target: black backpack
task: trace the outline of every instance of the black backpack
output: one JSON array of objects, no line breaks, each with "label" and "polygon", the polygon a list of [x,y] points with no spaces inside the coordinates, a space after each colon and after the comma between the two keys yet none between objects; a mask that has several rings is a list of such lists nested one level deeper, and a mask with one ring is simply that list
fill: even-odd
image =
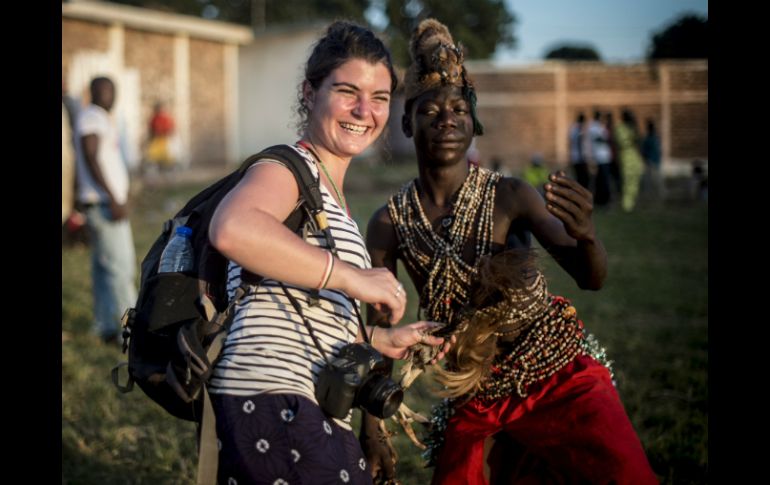
[{"label": "black backpack", "polygon": [[[240,168],[197,194],[166,224],[142,262],[140,288],[135,307],[127,310],[123,317],[123,352],[128,351],[128,362],[120,364],[112,370],[113,382],[121,392],[131,392],[134,382],[153,400],[175,417],[200,423],[203,412],[203,394],[232,319],[231,310],[247,291],[250,284],[258,284],[261,278],[244,270],[241,275],[242,284],[231,301],[227,301],[228,261],[209,242],[208,231],[211,218],[220,201],[241,179],[249,167],[257,160],[268,158],[284,162],[294,175],[300,188],[301,203],[283,223],[295,233],[307,228],[307,224],[323,232],[330,247],[335,248],[323,209],[319,183],[312,175],[304,159],[288,145],[276,145],[248,158]],[[191,228],[196,271],[185,273],[157,273],[161,253],[179,225]],[[119,370],[128,365],[128,381],[124,384],[119,384]]]}]

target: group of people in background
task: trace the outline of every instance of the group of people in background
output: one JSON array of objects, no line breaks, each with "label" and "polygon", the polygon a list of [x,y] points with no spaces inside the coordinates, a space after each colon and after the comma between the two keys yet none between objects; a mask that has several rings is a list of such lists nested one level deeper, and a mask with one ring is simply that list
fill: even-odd
[{"label": "group of people in background", "polygon": [[612,112],[603,113],[598,110],[594,110],[592,119],[588,122],[584,113],[579,112],[569,131],[569,150],[570,164],[579,183],[593,192],[595,204],[600,207],[609,205],[614,196],[619,197],[621,206],[626,213],[632,211],[636,205],[642,181],[645,175],[645,185],[655,199],[659,200],[663,198],[664,189],[660,166],[661,162],[661,141],[652,118],[646,121],[646,133],[642,134],[639,130],[635,114],[629,109],[622,109],[620,123],[614,123]]}]

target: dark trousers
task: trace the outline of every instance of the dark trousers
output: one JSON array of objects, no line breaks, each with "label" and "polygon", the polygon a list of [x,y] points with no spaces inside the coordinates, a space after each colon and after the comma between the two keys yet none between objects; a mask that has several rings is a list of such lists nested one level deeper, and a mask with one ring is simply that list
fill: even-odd
[{"label": "dark trousers", "polygon": [[622,187],[623,183],[622,179],[622,175],[619,162],[617,159],[613,159],[610,164],[610,169],[611,179],[618,194],[622,194]]},{"label": "dark trousers", "polygon": [[594,201],[598,206],[603,206],[609,203],[610,199],[610,178],[611,176],[609,164],[600,164],[596,166],[598,169],[595,182]]},{"label": "dark trousers", "polygon": [[578,183],[590,191],[590,176],[588,168],[588,164],[584,162],[580,162],[572,165],[575,172],[575,176]]}]

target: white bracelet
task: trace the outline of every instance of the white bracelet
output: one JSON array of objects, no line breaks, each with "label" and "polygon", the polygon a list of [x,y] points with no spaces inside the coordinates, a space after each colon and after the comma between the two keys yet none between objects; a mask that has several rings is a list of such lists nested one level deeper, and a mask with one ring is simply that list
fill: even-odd
[{"label": "white bracelet", "polygon": [[327,252],[327,260],[325,268],[321,279],[316,289],[321,289],[325,288],[329,281],[334,264],[334,258],[331,252]]}]

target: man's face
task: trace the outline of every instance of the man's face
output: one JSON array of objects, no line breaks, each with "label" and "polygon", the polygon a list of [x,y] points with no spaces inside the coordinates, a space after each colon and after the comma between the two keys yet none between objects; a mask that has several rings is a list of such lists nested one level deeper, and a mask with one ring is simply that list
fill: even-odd
[{"label": "man's face", "polygon": [[115,99],[115,87],[111,82],[105,81],[100,81],[95,87],[93,103],[104,108],[105,110],[110,111],[113,106]]},{"label": "man's face", "polygon": [[433,165],[450,165],[465,160],[465,156],[473,137],[473,124],[470,103],[463,97],[461,87],[448,86],[424,93],[415,99],[412,105],[410,116],[411,128],[418,159],[424,163],[429,163]]}]

